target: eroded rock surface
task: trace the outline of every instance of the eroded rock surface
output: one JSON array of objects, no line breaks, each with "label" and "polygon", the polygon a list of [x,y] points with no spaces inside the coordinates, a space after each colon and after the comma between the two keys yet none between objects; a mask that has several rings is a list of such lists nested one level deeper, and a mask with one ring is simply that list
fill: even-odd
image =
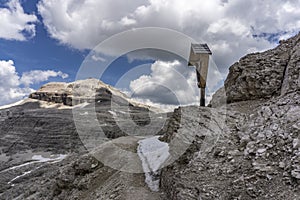
[{"label": "eroded rock surface", "polygon": [[[299,179],[300,155],[299,141],[300,107],[300,92],[288,94],[283,98],[275,98],[269,101],[263,103],[260,101],[252,101],[227,105],[225,127],[220,130],[215,121],[222,122],[222,118],[216,115],[212,116],[210,110],[202,110],[203,115],[209,116],[208,122],[200,126],[196,133],[197,137],[193,140],[192,144],[185,154],[178,159],[175,163],[163,169],[161,184],[171,199],[297,199],[300,195]],[[221,136],[207,146],[205,138],[219,131]],[[171,135],[184,133],[185,129],[179,128],[176,132],[172,132]],[[226,111],[218,110],[219,115]],[[202,123],[206,120],[200,117]],[[209,125],[216,124],[211,127],[206,127]],[[181,108],[184,110],[190,108]]]},{"label": "eroded rock surface", "polygon": [[228,76],[224,84],[228,103],[242,101],[258,99],[266,99],[293,91],[299,90],[299,61],[300,57],[299,54],[300,36],[299,34],[285,41],[281,41],[279,46],[275,48],[262,53],[255,53],[247,55],[242,58],[230,67]]}]

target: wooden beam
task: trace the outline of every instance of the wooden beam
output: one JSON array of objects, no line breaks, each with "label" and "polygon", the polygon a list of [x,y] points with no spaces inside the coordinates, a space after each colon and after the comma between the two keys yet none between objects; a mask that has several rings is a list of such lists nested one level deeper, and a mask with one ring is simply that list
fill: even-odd
[{"label": "wooden beam", "polygon": [[200,88],[200,106],[204,107],[205,105],[205,88]]}]

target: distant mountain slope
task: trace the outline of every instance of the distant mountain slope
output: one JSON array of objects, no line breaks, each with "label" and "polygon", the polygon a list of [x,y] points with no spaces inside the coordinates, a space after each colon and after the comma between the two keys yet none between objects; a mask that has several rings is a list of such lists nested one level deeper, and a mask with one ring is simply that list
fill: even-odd
[{"label": "distant mountain slope", "polygon": [[60,103],[67,106],[74,106],[85,102],[90,103],[100,101],[102,100],[105,101],[112,99],[116,101],[121,101],[118,103],[130,104],[135,106],[144,107],[153,111],[162,112],[158,108],[152,107],[132,100],[126,95],[117,89],[111,86],[106,84],[99,80],[94,78],[89,78],[91,79],[79,80],[70,83],[58,82],[53,82],[46,84],[34,93],[30,94],[29,98],[55,103]]},{"label": "distant mountain slope", "polygon": [[[76,178],[79,182],[87,174],[95,172],[95,177],[100,176],[105,183],[105,175],[100,174],[106,172],[107,178],[115,173],[119,176],[130,176],[125,173],[120,174],[115,170],[105,166],[95,159],[89,158],[86,149],[88,145],[87,141],[95,142],[99,136],[99,124],[104,134],[103,142],[124,136],[130,138],[134,135],[145,136],[153,133],[145,128],[150,122],[150,118],[156,129],[160,130],[164,122],[164,114],[154,113],[148,109],[152,107],[137,103],[132,100],[118,90],[95,79],[89,79],[68,83],[48,83],[37,91],[31,94],[29,98],[14,104],[0,108],[0,199],[51,199],[55,198],[68,199],[75,199],[72,195],[68,196],[62,190],[75,188],[67,186],[69,182],[63,178],[59,178],[60,171],[68,178],[68,172],[63,169],[73,170],[73,164],[80,162]],[[80,135],[75,124],[77,119],[84,124],[84,135]],[[145,186],[142,173],[139,178],[141,187]],[[90,115],[95,112],[97,122],[90,120]],[[85,165],[91,161],[95,167]],[[135,152],[136,141],[133,146]],[[122,184],[127,184],[124,179]],[[88,177],[85,181],[90,181]],[[89,196],[83,194],[79,196]]]}]

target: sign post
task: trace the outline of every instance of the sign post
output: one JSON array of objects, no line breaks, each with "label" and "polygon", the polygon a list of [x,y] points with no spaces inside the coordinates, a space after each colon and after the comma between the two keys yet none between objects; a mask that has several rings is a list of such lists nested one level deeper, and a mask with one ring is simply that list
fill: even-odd
[{"label": "sign post", "polygon": [[212,54],[207,44],[191,44],[190,54],[188,64],[188,66],[195,66],[196,68],[198,86],[200,89],[200,106],[205,106],[205,92],[207,76],[208,72],[209,60],[209,56],[212,55]]}]

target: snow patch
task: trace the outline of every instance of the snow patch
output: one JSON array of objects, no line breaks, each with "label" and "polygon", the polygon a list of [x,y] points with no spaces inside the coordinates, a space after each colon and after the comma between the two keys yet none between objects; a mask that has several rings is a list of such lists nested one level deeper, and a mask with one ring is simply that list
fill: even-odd
[{"label": "snow patch", "polygon": [[91,103],[86,102],[73,106],[73,108],[83,108],[89,105]]},{"label": "snow patch", "polygon": [[61,154],[57,155],[58,156],[54,155],[50,156],[50,158],[43,157],[42,155],[36,155],[32,156],[32,159],[37,161],[38,162],[46,162],[55,161],[51,163],[53,163],[58,162],[66,158],[67,155],[63,154]]},{"label": "snow patch", "polygon": [[81,113],[79,113],[81,116],[90,114],[86,111],[87,112]]},{"label": "snow patch", "polygon": [[109,110],[111,111],[107,111],[115,117],[117,116],[116,112]]},{"label": "snow patch", "polygon": [[139,156],[142,162],[143,172],[144,170],[145,176],[145,181],[149,188],[153,191],[159,191],[160,174],[160,170],[159,170],[162,166],[162,165],[168,158],[170,156],[169,151],[169,147],[168,143],[161,142],[159,139],[159,136],[152,136],[154,137],[147,138],[139,141],[138,143],[139,145],[137,149],[138,156]]},{"label": "snow patch", "polygon": [[11,167],[0,172],[5,172],[16,169],[29,165],[37,163],[49,162],[54,163],[62,161],[63,159],[67,157],[67,155],[61,154],[57,155],[53,155],[49,157],[51,158],[46,158],[41,155],[36,155],[32,156],[32,159],[33,161],[28,162],[18,165]]},{"label": "snow patch", "polygon": [[124,114],[128,114],[126,112],[122,111],[118,111],[118,112]]},{"label": "snow patch", "polygon": [[[33,171],[29,170],[31,171],[27,171],[22,174],[18,176],[17,176],[8,182],[8,184],[10,184],[14,181],[22,177],[26,176],[26,175],[31,173]],[[14,184],[11,185],[14,186]]]}]

